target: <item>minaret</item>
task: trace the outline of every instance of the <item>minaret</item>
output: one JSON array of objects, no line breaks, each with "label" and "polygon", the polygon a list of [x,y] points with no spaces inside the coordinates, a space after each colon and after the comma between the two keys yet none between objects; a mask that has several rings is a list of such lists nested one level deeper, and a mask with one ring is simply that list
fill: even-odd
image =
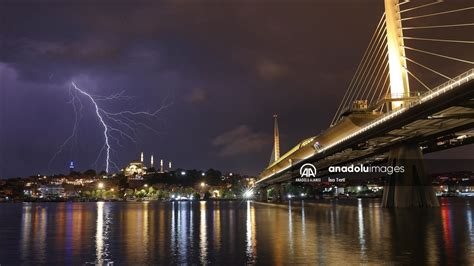
[{"label": "minaret", "polygon": [[142,151],[141,154],[140,160],[143,164],[144,160],[144,154]]},{"label": "minaret", "polygon": [[[390,90],[391,98],[400,99],[409,97],[410,92],[408,78],[407,67],[404,44],[402,25],[400,11],[400,5],[399,0],[385,0],[385,12],[388,54],[390,79]],[[405,102],[402,100],[397,101],[392,101],[392,109],[396,109],[403,107]]]},{"label": "minaret", "polygon": [[168,167],[169,165],[169,170],[171,170],[172,166],[172,162],[170,160]]},{"label": "minaret", "polygon": [[161,159],[160,162],[160,172],[163,173],[164,172],[163,159]]},{"label": "minaret", "polygon": [[278,122],[278,118],[277,114],[275,114],[273,115],[274,119],[274,151],[273,149],[274,157],[274,161],[275,161],[279,160],[280,156],[280,142],[279,135]]},{"label": "minaret", "polygon": [[154,158],[152,154],[150,159],[151,163],[150,161],[151,164],[150,167],[154,167]]}]

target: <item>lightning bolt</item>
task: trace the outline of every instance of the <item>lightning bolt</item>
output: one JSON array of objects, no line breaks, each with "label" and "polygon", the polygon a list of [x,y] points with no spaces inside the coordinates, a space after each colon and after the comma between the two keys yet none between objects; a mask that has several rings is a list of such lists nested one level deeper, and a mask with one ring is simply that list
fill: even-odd
[{"label": "lightning bolt", "polygon": [[100,111],[101,110],[98,106],[96,101],[95,100],[91,95],[77,87],[77,85],[73,82],[71,82],[71,84],[74,88],[76,90],[90,99],[93,104],[95,108],[95,112],[101,123],[104,129],[103,134],[104,134],[106,150],[106,172],[109,173],[110,161],[110,151],[111,147],[109,141],[108,133],[109,129],[106,123],[105,123]]},{"label": "lightning bolt", "polygon": [[111,159],[111,154],[114,150],[112,147],[114,143],[123,148],[121,139],[126,139],[133,142],[137,142],[139,128],[145,128],[159,134],[157,130],[145,123],[139,120],[146,118],[155,120],[163,109],[168,107],[171,104],[163,104],[153,112],[124,110],[117,112],[111,112],[103,109],[99,103],[102,101],[129,100],[133,97],[125,96],[123,91],[109,96],[105,96],[93,95],[82,89],[75,83],[75,82],[71,82],[69,92],[71,99],[70,103],[72,104],[75,115],[74,125],[70,136],[62,143],[57,151],[50,160],[50,164],[63,151],[65,147],[73,141],[77,142],[77,133],[82,116],[81,113],[83,106],[80,96],[89,100],[94,107],[94,112],[99,121],[100,125],[103,129],[104,144],[99,153],[95,162],[96,165],[105,149],[105,160],[106,172],[110,174],[111,168],[120,169]]}]

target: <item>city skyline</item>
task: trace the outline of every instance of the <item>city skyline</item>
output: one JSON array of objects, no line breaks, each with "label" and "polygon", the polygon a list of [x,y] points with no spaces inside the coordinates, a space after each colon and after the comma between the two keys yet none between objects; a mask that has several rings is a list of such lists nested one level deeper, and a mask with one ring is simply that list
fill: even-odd
[{"label": "city skyline", "polygon": [[[271,155],[273,140],[272,114],[279,114],[282,155],[302,139],[318,134],[327,127],[344,93],[377,22],[378,16],[384,10],[381,2],[350,5],[344,3],[281,3],[269,5],[262,3],[235,3],[227,5],[208,2],[204,5],[165,2],[158,4],[142,2],[129,10],[121,6],[60,3],[38,4],[4,3],[0,12],[5,21],[0,27],[3,50],[0,54],[0,151],[0,178],[26,176],[38,173],[51,174],[63,172],[70,160],[74,160],[80,169],[95,168],[99,171],[105,169],[105,165],[93,166],[103,142],[100,126],[89,106],[85,106],[82,126],[79,130],[78,144],[62,153],[49,168],[47,163],[73,128],[74,113],[69,101],[68,83],[75,81],[93,94],[108,95],[123,91],[133,99],[126,108],[151,109],[167,98],[173,103],[153,124],[160,134],[143,130],[138,143],[126,143],[118,151],[117,164],[123,167],[141,151],[170,159],[177,167],[201,169],[216,168],[256,175],[263,169]],[[472,145],[434,155],[440,157],[473,154]],[[352,23],[326,23],[345,20]]]}]

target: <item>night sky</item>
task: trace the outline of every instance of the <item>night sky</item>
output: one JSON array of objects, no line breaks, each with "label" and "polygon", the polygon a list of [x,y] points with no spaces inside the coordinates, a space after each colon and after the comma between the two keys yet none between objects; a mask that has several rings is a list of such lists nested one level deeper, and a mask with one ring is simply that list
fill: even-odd
[{"label": "night sky", "polygon": [[[193,1],[132,2],[118,1],[0,1],[0,178],[37,174],[68,173],[68,161],[74,160],[79,171],[91,168],[104,169],[104,158],[94,165],[98,153],[103,144],[102,130],[90,104],[85,100],[77,141],[70,145],[48,166],[49,161],[64,140],[71,134],[75,115],[69,100],[69,84],[73,80],[86,91],[98,95],[109,95],[123,90],[134,100],[106,107],[111,109],[154,110],[163,103],[171,103],[155,121],[148,121],[159,133],[141,129],[137,143],[124,141],[123,147],[118,147],[113,159],[122,167],[131,160],[139,158],[139,152],[144,150],[147,162],[152,152],[157,162],[160,158],[173,161],[174,166],[189,169],[205,169],[212,168],[257,175],[268,163],[272,150],[273,113],[279,113],[282,151],[286,151],[302,139],[318,134],[329,125],[383,10],[383,1],[254,1],[216,1],[198,4]],[[449,156],[473,153],[473,146],[441,153]]]}]

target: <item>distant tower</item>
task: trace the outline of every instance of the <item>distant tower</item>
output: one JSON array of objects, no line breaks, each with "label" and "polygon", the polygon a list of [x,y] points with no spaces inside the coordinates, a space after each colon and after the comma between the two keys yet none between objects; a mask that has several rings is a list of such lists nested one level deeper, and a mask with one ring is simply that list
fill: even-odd
[{"label": "distant tower", "polygon": [[144,154],[145,153],[141,152],[141,158],[140,160],[143,164],[144,160]]},{"label": "distant tower", "polygon": [[150,160],[151,166],[149,167],[154,167],[154,158],[152,154]]},{"label": "distant tower", "polygon": [[172,166],[172,162],[170,160],[168,167],[169,165],[169,170],[171,170]]},{"label": "distant tower", "polygon": [[71,174],[74,170],[75,166],[74,167],[74,162],[72,159],[69,164],[69,169]]},{"label": "distant tower", "polygon": [[160,172],[163,173],[164,171],[163,159],[161,159],[160,162]]},{"label": "distant tower", "polygon": [[278,118],[277,114],[275,114],[273,115],[274,119],[274,145],[270,162],[270,164],[280,159],[280,142],[279,135],[278,122]]}]

